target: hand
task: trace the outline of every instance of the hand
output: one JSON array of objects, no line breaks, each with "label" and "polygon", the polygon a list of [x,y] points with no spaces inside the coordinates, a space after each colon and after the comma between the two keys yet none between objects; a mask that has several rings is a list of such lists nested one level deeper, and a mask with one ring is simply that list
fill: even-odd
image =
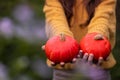
[{"label": "hand", "polygon": [[[65,62],[61,62],[58,64],[55,63],[51,61],[50,60],[51,66],[55,67],[53,66],[60,65],[62,67],[63,67],[67,64]],[[70,62],[72,63],[76,62],[77,58],[72,58],[74,59]],[[45,45],[44,45],[40,48],[43,50],[45,50]],[[78,57],[80,56],[79,54]]]},{"label": "hand", "polygon": [[103,63],[103,58],[101,57],[99,57],[99,59],[96,65],[95,63],[94,65],[93,61],[94,55],[92,54],[85,53],[83,56],[83,51],[81,50],[79,54],[79,56],[80,58],[76,61],[75,66],[76,64],[76,68],[75,69],[78,74],[82,74],[87,77],[91,79],[92,80],[109,80],[110,76],[109,71],[102,68],[101,67],[102,61]]},{"label": "hand", "polygon": [[77,59],[78,58],[73,58],[73,60],[72,61],[67,63],[63,62],[57,63],[57,64],[51,61],[49,62],[51,62],[51,66],[55,67],[56,66],[58,65],[62,67],[66,67],[65,66],[70,64],[71,63],[75,63]]},{"label": "hand", "polygon": [[97,64],[94,64],[93,62],[94,56],[91,52],[91,54],[85,53],[83,56],[83,51],[81,49],[78,56],[80,59],[80,60],[91,65],[95,65],[100,66],[101,65],[103,61],[103,57],[99,57]]},{"label": "hand", "polygon": [[44,45],[40,48],[43,50],[45,50],[45,45]]}]

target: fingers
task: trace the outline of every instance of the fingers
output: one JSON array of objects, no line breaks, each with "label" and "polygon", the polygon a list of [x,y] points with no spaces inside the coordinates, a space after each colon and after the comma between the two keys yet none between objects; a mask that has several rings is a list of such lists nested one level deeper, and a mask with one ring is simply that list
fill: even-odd
[{"label": "fingers", "polygon": [[44,45],[41,47],[43,51],[44,49],[45,51],[45,45]]},{"label": "fingers", "polygon": [[73,59],[71,63],[75,63],[79,57],[80,58],[81,58],[83,54],[82,55],[83,51],[81,50],[80,50],[78,55],[76,56],[78,57],[73,58]]},{"label": "fingers", "polygon": [[[82,57],[83,53],[82,55],[83,51],[81,50],[80,50],[78,55],[76,56],[78,57],[72,58],[74,59],[70,62],[72,63],[74,63],[78,60],[76,59]],[[64,62],[57,63],[57,64],[53,62],[51,62],[51,66],[56,66],[58,64],[62,67],[64,67],[66,63]],[[42,47],[43,51],[45,49],[45,45],[43,45]]]},{"label": "fingers", "polygon": [[51,62],[51,66],[55,66],[57,65],[53,62]]},{"label": "fingers", "polygon": [[87,61],[89,55],[87,54],[89,53],[85,53],[83,57],[83,60],[86,61]]},{"label": "fingers", "polygon": [[[85,52],[83,56],[83,52],[84,51],[80,50],[78,55],[76,59],[75,57],[73,60],[73,62],[76,62],[78,57],[79,58],[83,59],[81,60],[90,64],[91,65],[96,63],[93,62],[94,58],[94,55],[91,53],[92,54],[86,53]],[[96,65],[98,66],[102,66],[101,65],[104,59],[102,58],[104,57],[99,57],[98,62]],[[106,60],[108,60],[107,58]]]},{"label": "fingers", "polygon": [[[83,51],[81,49],[77,57],[73,58],[73,61],[72,59],[71,63],[75,63],[76,62],[78,58],[82,58],[83,61],[89,63],[90,65],[95,64],[93,62],[94,56],[91,52],[91,54],[85,53],[83,56]],[[58,64],[62,67],[64,67],[66,63],[64,62],[57,63],[57,64],[53,62],[51,62],[51,65],[54,66],[58,65]],[[99,57],[98,62],[96,65],[99,66],[101,65],[103,61],[103,57]]]},{"label": "fingers", "polygon": [[88,63],[92,64],[93,62],[94,55],[92,54],[90,54],[88,58]]},{"label": "fingers", "polygon": [[103,57],[99,57],[99,59],[97,65],[100,66],[101,65],[103,61]]},{"label": "fingers", "polygon": [[[61,62],[59,63],[61,67],[64,67],[65,66],[65,62]],[[55,62],[51,62],[51,66],[56,66],[57,64]]]},{"label": "fingers", "polygon": [[63,67],[65,66],[65,63],[64,62],[60,62],[60,66]]},{"label": "fingers", "polygon": [[72,63],[75,63],[77,60],[77,58],[73,58]]},{"label": "fingers", "polygon": [[78,56],[77,54],[77,58],[81,58],[83,54],[83,52],[84,51],[80,50]]},{"label": "fingers", "polygon": [[93,64],[93,61],[94,55],[92,54],[85,53],[83,57],[83,61],[84,61],[90,64]]}]

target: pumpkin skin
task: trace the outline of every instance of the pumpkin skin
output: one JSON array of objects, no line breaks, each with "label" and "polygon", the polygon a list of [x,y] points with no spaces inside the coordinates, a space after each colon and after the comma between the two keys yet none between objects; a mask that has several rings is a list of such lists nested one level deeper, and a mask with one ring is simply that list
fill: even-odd
[{"label": "pumpkin skin", "polygon": [[73,58],[74,58],[78,55],[80,46],[79,47],[79,43],[76,43],[78,42],[71,37],[66,35],[57,35],[59,36],[55,36],[49,39],[46,43],[45,48],[45,52],[48,59],[55,63],[66,62],[64,63],[71,62]]},{"label": "pumpkin skin", "polygon": [[85,38],[84,36],[80,42],[80,47],[82,51],[83,49],[83,54],[87,53],[90,54],[92,53],[94,56],[93,62],[97,62],[99,58],[99,57],[103,57],[104,60],[106,60],[106,59],[109,55],[111,50],[111,46],[109,41],[108,40],[104,35],[103,38],[103,39],[94,40],[96,39],[94,38],[98,33],[93,32],[95,33],[90,33],[85,36]]}]

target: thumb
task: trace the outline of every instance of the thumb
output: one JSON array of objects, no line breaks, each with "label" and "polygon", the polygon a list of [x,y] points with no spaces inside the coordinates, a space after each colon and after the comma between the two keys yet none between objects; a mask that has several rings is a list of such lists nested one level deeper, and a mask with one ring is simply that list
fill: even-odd
[{"label": "thumb", "polygon": [[43,50],[45,50],[45,45],[44,45],[40,48]]}]

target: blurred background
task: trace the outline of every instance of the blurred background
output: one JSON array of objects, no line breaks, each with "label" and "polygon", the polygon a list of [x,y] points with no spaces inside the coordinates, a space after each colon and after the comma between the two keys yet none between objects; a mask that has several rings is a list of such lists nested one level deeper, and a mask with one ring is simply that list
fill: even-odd
[{"label": "blurred background", "polygon": [[[45,0],[0,0],[0,80],[51,80],[52,76],[52,70],[49,68],[47,66],[45,62],[46,58],[44,51],[41,50],[41,46],[47,41],[44,29],[45,22],[44,21],[43,5]],[[116,10],[117,18],[117,24],[116,45],[113,51],[114,53],[114,55],[117,61],[117,65],[111,70],[112,80],[120,80],[120,42],[120,17],[120,9],[118,5],[120,5],[120,0],[117,0],[117,6]]]}]

